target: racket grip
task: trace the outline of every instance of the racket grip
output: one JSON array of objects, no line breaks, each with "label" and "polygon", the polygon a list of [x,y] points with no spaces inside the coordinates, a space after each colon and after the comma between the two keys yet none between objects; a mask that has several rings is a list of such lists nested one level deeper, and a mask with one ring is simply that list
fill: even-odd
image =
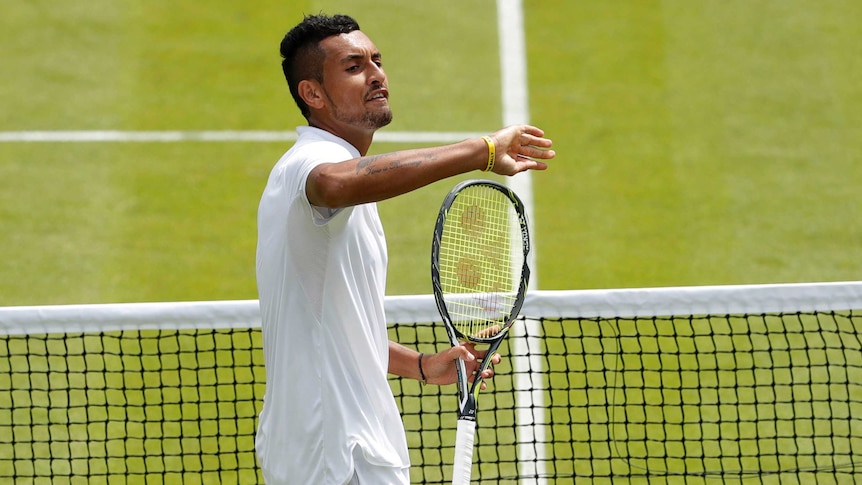
[{"label": "racket grip", "polygon": [[470,485],[473,460],[473,452],[476,423],[474,420],[463,419],[459,419],[457,423],[454,462],[453,464],[452,485]]}]

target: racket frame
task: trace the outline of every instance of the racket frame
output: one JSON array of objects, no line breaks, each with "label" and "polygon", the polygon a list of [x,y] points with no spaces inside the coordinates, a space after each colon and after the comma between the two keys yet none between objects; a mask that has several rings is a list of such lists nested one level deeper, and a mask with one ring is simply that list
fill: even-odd
[{"label": "racket frame", "polygon": [[[473,179],[459,183],[448,193],[443,202],[436,222],[432,244],[431,260],[431,274],[434,297],[451,345],[458,346],[462,340],[474,343],[488,344],[486,358],[481,362],[471,387],[464,362],[460,357],[455,361],[458,380],[459,412],[456,436],[455,460],[453,470],[453,483],[469,483],[472,465],[472,452],[476,421],[476,397],[483,381],[481,375],[490,365],[491,359],[519,315],[525,297],[530,275],[528,256],[531,248],[529,231],[523,203],[513,191],[504,185],[490,180]],[[456,328],[448,311],[440,278],[439,256],[443,232],[449,211],[462,191],[472,186],[484,186],[501,192],[511,201],[516,213],[522,240],[523,261],[520,270],[521,277],[512,310],[506,315],[501,331],[490,337],[467,336]],[[517,268],[512,268],[513,277]]]}]

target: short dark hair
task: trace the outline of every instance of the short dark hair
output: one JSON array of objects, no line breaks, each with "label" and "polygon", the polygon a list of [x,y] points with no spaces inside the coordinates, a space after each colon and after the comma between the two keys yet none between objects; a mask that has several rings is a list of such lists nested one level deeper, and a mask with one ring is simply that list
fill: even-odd
[{"label": "short dark hair", "polygon": [[360,29],[359,24],[352,18],[346,15],[319,15],[306,15],[303,20],[289,31],[284,37],[280,45],[280,52],[282,59],[282,69],[291,94],[304,117],[308,118],[310,114],[309,108],[298,94],[298,84],[301,80],[312,79],[323,82],[323,70],[324,52],[319,46],[320,41],[332,36],[352,32]]}]

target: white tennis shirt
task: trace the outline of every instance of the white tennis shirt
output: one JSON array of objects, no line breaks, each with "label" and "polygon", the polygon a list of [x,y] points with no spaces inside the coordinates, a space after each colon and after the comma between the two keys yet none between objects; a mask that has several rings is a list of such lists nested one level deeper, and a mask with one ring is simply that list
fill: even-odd
[{"label": "white tennis shirt", "polygon": [[256,449],[267,484],[343,484],[353,476],[352,451],[358,445],[369,464],[407,468],[409,461],[404,427],[388,382],[388,339],[383,304],[387,264],[386,243],[376,204],[365,204],[334,211],[310,206],[304,187],[309,173],[318,164],[352,159],[361,156],[353,146],[330,133],[311,127],[298,127],[298,141],[274,166],[260,202],[258,216],[257,278],[261,313],[266,375],[266,389],[256,437]]}]

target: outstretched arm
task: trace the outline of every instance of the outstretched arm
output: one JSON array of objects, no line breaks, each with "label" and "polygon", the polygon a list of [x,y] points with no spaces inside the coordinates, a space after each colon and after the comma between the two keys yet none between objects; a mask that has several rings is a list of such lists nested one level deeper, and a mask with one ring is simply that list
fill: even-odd
[{"label": "outstretched arm", "polygon": [[[475,170],[484,170],[488,165],[489,148],[484,139],[478,138],[443,146],[407,150],[378,155],[368,156],[337,163],[322,164],[313,169],[307,181],[306,190],[309,201],[316,206],[338,208],[383,200],[409,192],[442,179]],[[544,137],[544,132],[538,128],[526,125],[506,127],[490,135],[495,147],[496,158],[492,172],[502,175],[513,175],[526,170],[544,170],[548,166],[542,161],[553,158],[552,141]]]}]

